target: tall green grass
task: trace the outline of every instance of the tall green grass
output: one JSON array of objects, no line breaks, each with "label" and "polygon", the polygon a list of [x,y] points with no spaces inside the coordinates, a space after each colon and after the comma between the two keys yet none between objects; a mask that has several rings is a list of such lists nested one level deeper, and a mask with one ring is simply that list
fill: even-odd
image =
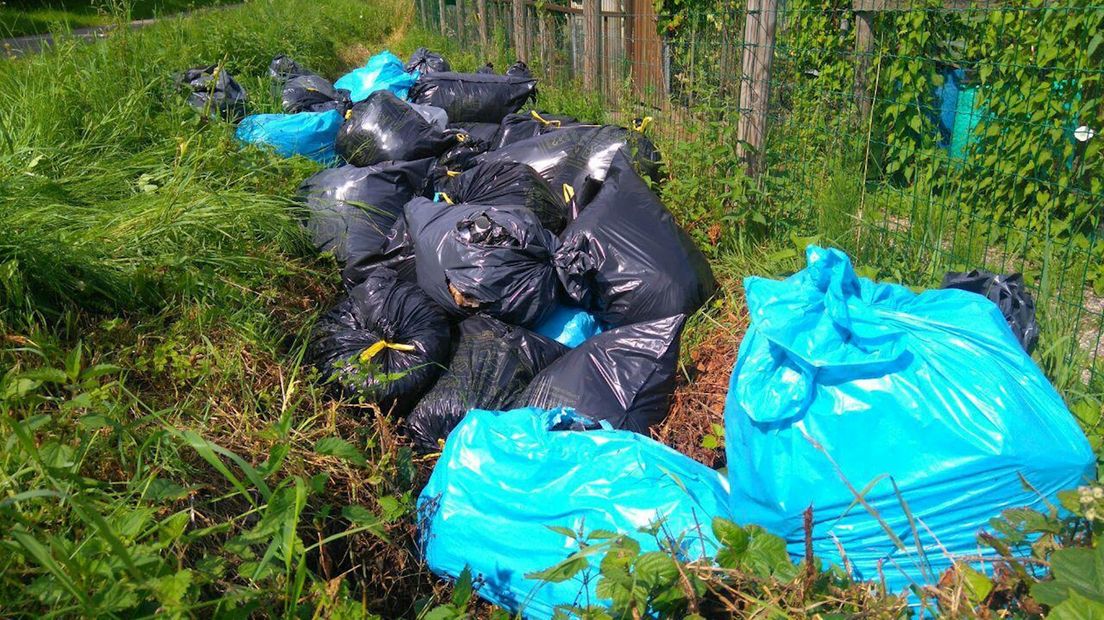
[{"label": "tall green grass", "polygon": [[0,317],[34,310],[54,315],[70,306],[103,310],[154,309],[179,297],[205,294],[215,281],[228,279],[243,284],[268,276],[274,264],[300,254],[303,247],[288,200],[296,184],[315,167],[307,161],[286,161],[241,149],[232,139],[233,126],[198,116],[171,87],[174,73],[190,67],[220,62],[248,89],[252,109],[271,112],[276,106],[264,73],[273,54],[286,53],[324,74],[338,71],[338,48],[360,41],[379,41],[402,21],[391,4],[336,0],[306,4],[289,0],[269,0],[188,18],[170,19],[140,31],[121,30],[102,43],[63,42],[50,52],[0,64],[0,231]]}]

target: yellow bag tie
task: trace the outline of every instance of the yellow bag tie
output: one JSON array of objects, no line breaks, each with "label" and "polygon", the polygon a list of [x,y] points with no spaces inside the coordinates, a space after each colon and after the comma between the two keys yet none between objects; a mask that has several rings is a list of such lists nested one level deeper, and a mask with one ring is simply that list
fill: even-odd
[{"label": "yellow bag tie", "polygon": [[564,183],[562,187],[562,191],[563,197],[565,203],[569,203],[573,200],[575,192],[573,188],[570,184]]},{"label": "yellow bag tie", "polygon": [[446,170],[446,173],[448,177],[456,177],[461,175],[462,173],[459,171]]},{"label": "yellow bag tie", "polygon": [[646,116],[641,119],[634,120],[633,129],[639,132],[643,133],[648,126],[653,122],[654,118],[650,116]]},{"label": "yellow bag tie", "polygon": [[534,119],[546,126],[560,127],[561,121],[556,119],[552,120],[548,120],[541,117],[537,111],[531,110],[531,115]]},{"label": "yellow bag tie", "polygon": [[465,142],[469,137],[470,136],[466,133],[457,133],[456,136],[458,142]]},{"label": "yellow bag tie", "polygon": [[454,204],[453,200],[447,194],[443,192],[437,192],[437,196],[438,196],[447,203],[447,204],[452,205]]},{"label": "yellow bag tie", "polygon": [[379,353],[386,348],[404,352],[412,352],[416,349],[413,345],[389,342],[384,340],[380,340],[362,351],[359,357],[361,362],[368,362]]},{"label": "yellow bag tie", "polygon": [[351,108],[345,112],[344,118],[345,120],[349,120],[352,114],[352,110]]}]

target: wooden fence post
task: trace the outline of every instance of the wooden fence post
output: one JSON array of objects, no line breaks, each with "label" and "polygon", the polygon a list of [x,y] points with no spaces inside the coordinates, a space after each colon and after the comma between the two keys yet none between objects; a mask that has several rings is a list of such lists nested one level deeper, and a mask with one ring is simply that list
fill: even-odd
[{"label": "wooden fence post", "polygon": [[526,26],[526,15],[525,0],[513,0],[513,32],[514,44],[517,60],[524,62],[528,62],[528,48]]},{"label": "wooden fence post", "polygon": [[870,113],[871,99],[867,94],[868,82],[868,75],[871,64],[874,44],[872,23],[873,19],[873,13],[867,11],[855,12],[856,23],[855,28],[855,56],[854,97],[860,119],[866,119]]},{"label": "wooden fence post", "polygon": [[481,51],[485,54],[488,45],[487,30],[487,11],[486,0],[477,0],[477,9],[478,31],[481,47]]},{"label": "wooden fence post", "polygon": [[777,15],[777,0],[748,0],[744,34],[744,47],[742,61],[742,77],[744,81],[741,85],[739,102],[740,116],[737,128],[737,154],[747,162],[749,175],[755,176],[761,172],[763,163],[762,150],[765,140],[767,128],[770,78],[774,47]]},{"label": "wooden fence post", "polygon": [[443,36],[446,34],[446,7],[445,0],[438,0],[439,10],[439,24],[440,32]]},{"label": "wooden fence post", "polygon": [[457,40],[462,43],[464,42],[465,34],[465,25],[464,21],[465,17],[463,7],[463,0],[455,0],[455,5],[457,29],[456,34]]},{"label": "wooden fence post", "polygon": [[595,92],[601,87],[600,49],[602,32],[601,23],[601,0],[583,0],[584,77],[584,86],[588,91]]}]

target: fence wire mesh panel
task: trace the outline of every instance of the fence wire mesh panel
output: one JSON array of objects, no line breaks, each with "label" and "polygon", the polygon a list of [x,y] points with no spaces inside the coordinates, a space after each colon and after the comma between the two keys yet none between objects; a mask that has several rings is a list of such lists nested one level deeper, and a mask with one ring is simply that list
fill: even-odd
[{"label": "fence wire mesh panel", "polygon": [[1022,272],[1036,302],[1042,333],[1037,356],[1062,389],[1104,392],[1104,242],[1101,238],[1104,188],[1102,77],[1104,70],[1104,5],[1085,0],[993,2],[925,0],[598,0],[557,4],[519,0],[416,0],[422,25],[469,46],[502,46],[530,64],[542,81],[592,93],[615,123],[654,117],[650,132],[664,150],[673,175],[663,191],[684,201],[679,214],[690,231],[716,251],[747,240],[774,238],[835,245],[849,251],[868,274],[921,287],[938,285],[946,272],[982,269],[998,273]]}]

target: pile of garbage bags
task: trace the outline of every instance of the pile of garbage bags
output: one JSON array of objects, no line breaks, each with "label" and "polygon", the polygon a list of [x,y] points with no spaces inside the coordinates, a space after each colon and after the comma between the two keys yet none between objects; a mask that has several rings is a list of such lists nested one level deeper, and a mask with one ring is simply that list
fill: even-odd
[{"label": "pile of garbage bags", "polygon": [[[861,579],[882,580],[892,592],[935,582],[957,558],[977,554],[976,534],[1005,509],[1051,503],[1056,493],[1091,478],[1095,461],[1087,441],[1064,403],[1028,354],[1038,338],[1033,302],[1020,277],[977,272],[948,274],[943,289],[920,292],[859,278],[842,252],[809,246],[805,269],[781,281],[752,277],[744,283],[750,322],[733,371],[724,413],[728,471],[721,474],[648,438],[649,431],[666,418],[676,379],[683,326],[717,289],[709,263],[651,188],[662,181],[660,153],[638,127],[591,125],[567,117],[521,109],[537,97],[536,81],[521,62],[499,76],[488,66],[476,73],[458,73],[439,55],[420,47],[406,64],[386,51],[332,84],[281,55],[268,70],[286,113],[247,116],[238,123],[238,139],[333,165],[301,183],[302,223],[318,250],[332,255],[341,267],[347,294],[315,324],[306,358],[337,394],[375,404],[383,415],[400,416],[417,451],[441,454],[418,503],[421,546],[431,570],[449,580],[470,569],[481,596],[527,618],[551,618],[559,606],[603,603],[594,578],[545,583],[530,575],[562,562],[593,532],[629,534],[648,552],[660,544],[639,530],[659,526],[687,560],[712,557],[719,546],[708,527],[714,516],[761,526],[784,539],[796,560],[810,544],[815,555]],[[176,79],[191,104],[206,114],[234,120],[244,111],[245,92],[218,66],[187,71]],[[805,510],[812,509],[811,539],[806,540]],[[601,554],[582,555],[596,571]]]}]

